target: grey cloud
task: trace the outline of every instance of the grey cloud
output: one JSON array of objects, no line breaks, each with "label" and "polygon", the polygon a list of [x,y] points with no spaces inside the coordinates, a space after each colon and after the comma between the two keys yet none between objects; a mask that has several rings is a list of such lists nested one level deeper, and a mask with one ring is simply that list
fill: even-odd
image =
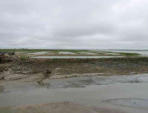
[{"label": "grey cloud", "polygon": [[147,0],[41,0],[12,0],[14,1],[6,0],[0,0],[0,48],[62,48],[80,48],[87,49],[116,48],[139,48],[137,49],[147,48],[148,38],[148,34],[147,30],[148,26],[148,6],[147,8],[148,2]]}]

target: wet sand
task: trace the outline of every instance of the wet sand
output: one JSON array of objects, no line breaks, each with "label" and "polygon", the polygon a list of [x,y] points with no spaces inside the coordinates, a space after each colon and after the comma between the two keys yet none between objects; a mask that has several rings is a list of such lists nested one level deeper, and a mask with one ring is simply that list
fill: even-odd
[{"label": "wet sand", "polygon": [[[87,77],[75,78],[56,80],[46,80],[45,79],[44,84],[15,82],[6,83],[2,85],[1,86],[2,89],[0,93],[0,107],[5,107],[9,106],[9,108],[11,107],[14,109],[16,105],[18,108],[16,109],[21,109],[17,106],[22,106],[25,110],[28,105],[33,109],[36,110],[40,110],[38,106],[44,105],[49,103],[49,109],[51,107],[50,103],[54,103],[54,106],[59,106],[61,110],[62,109],[64,110],[65,109],[64,104],[60,103],[66,102],[70,103],[69,106],[74,106],[70,109],[72,110],[79,106],[81,106],[84,111],[88,109],[93,111],[87,112],[90,113],[94,113],[94,107],[98,110],[100,109],[100,111],[95,111],[97,113],[117,113],[115,112],[111,112],[111,110],[119,111],[127,113],[147,113],[148,109],[148,74],[140,74],[142,75],[119,76],[103,77],[105,76],[97,77]],[[83,113],[80,109],[77,113]],[[63,111],[63,113],[70,113],[67,111]],[[55,111],[55,113],[59,113],[60,112]],[[103,111],[104,110],[108,110],[107,112]],[[21,112],[24,113],[29,113],[27,112]],[[0,111],[2,110],[1,108]]]}]

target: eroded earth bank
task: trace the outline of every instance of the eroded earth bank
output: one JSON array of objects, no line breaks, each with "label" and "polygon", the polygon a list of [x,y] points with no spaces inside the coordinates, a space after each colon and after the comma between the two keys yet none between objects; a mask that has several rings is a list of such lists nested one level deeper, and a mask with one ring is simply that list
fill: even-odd
[{"label": "eroded earth bank", "polygon": [[4,81],[18,80],[33,81],[38,81],[44,79],[49,79],[66,78],[84,76],[99,76],[106,75],[104,76],[113,75],[119,75],[143,73],[147,73],[148,71],[148,58],[144,57],[140,57],[136,58],[112,58],[102,59],[104,58],[98,59],[20,59],[16,59],[9,61],[5,61],[0,63],[0,78],[1,82]]},{"label": "eroded earth bank", "polygon": [[3,61],[1,61],[0,66],[0,113],[140,113],[147,113],[148,109],[148,94],[147,90],[148,84],[148,58],[144,57],[132,57],[128,58],[120,58],[98,59],[14,59]]}]

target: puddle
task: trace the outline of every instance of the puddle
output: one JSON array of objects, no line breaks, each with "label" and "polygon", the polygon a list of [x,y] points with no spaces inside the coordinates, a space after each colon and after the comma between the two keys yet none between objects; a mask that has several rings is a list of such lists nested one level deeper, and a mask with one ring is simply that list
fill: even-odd
[{"label": "puddle", "polygon": [[48,52],[35,52],[33,53],[29,53],[27,54],[34,55],[42,55],[50,53]]},{"label": "puddle", "polygon": [[88,55],[86,54],[91,55],[96,55],[98,53],[88,52],[78,52],[81,54],[85,54]]},{"label": "puddle", "polygon": [[59,52],[59,54],[75,54],[77,53],[69,52],[61,52],[63,51]]}]

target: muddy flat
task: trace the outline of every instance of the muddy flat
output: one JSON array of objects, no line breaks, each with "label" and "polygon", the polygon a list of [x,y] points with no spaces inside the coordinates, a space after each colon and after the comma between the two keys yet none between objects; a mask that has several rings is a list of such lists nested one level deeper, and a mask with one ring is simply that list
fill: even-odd
[{"label": "muddy flat", "polygon": [[[73,111],[80,113],[117,113],[123,112],[128,113],[147,113],[148,109],[148,74],[140,74],[138,75],[122,76],[118,76],[104,77],[106,76],[98,77],[87,77],[75,78],[56,80],[45,80],[44,84],[20,82],[9,82],[2,85],[1,84],[0,101],[0,107],[1,107],[0,111],[3,113],[6,109],[12,111],[21,111],[18,113],[42,113],[42,111],[46,111],[43,113],[51,113],[51,111],[54,113],[59,113],[59,111],[66,113],[73,113]],[[69,111],[72,110],[72,112]]]}]

